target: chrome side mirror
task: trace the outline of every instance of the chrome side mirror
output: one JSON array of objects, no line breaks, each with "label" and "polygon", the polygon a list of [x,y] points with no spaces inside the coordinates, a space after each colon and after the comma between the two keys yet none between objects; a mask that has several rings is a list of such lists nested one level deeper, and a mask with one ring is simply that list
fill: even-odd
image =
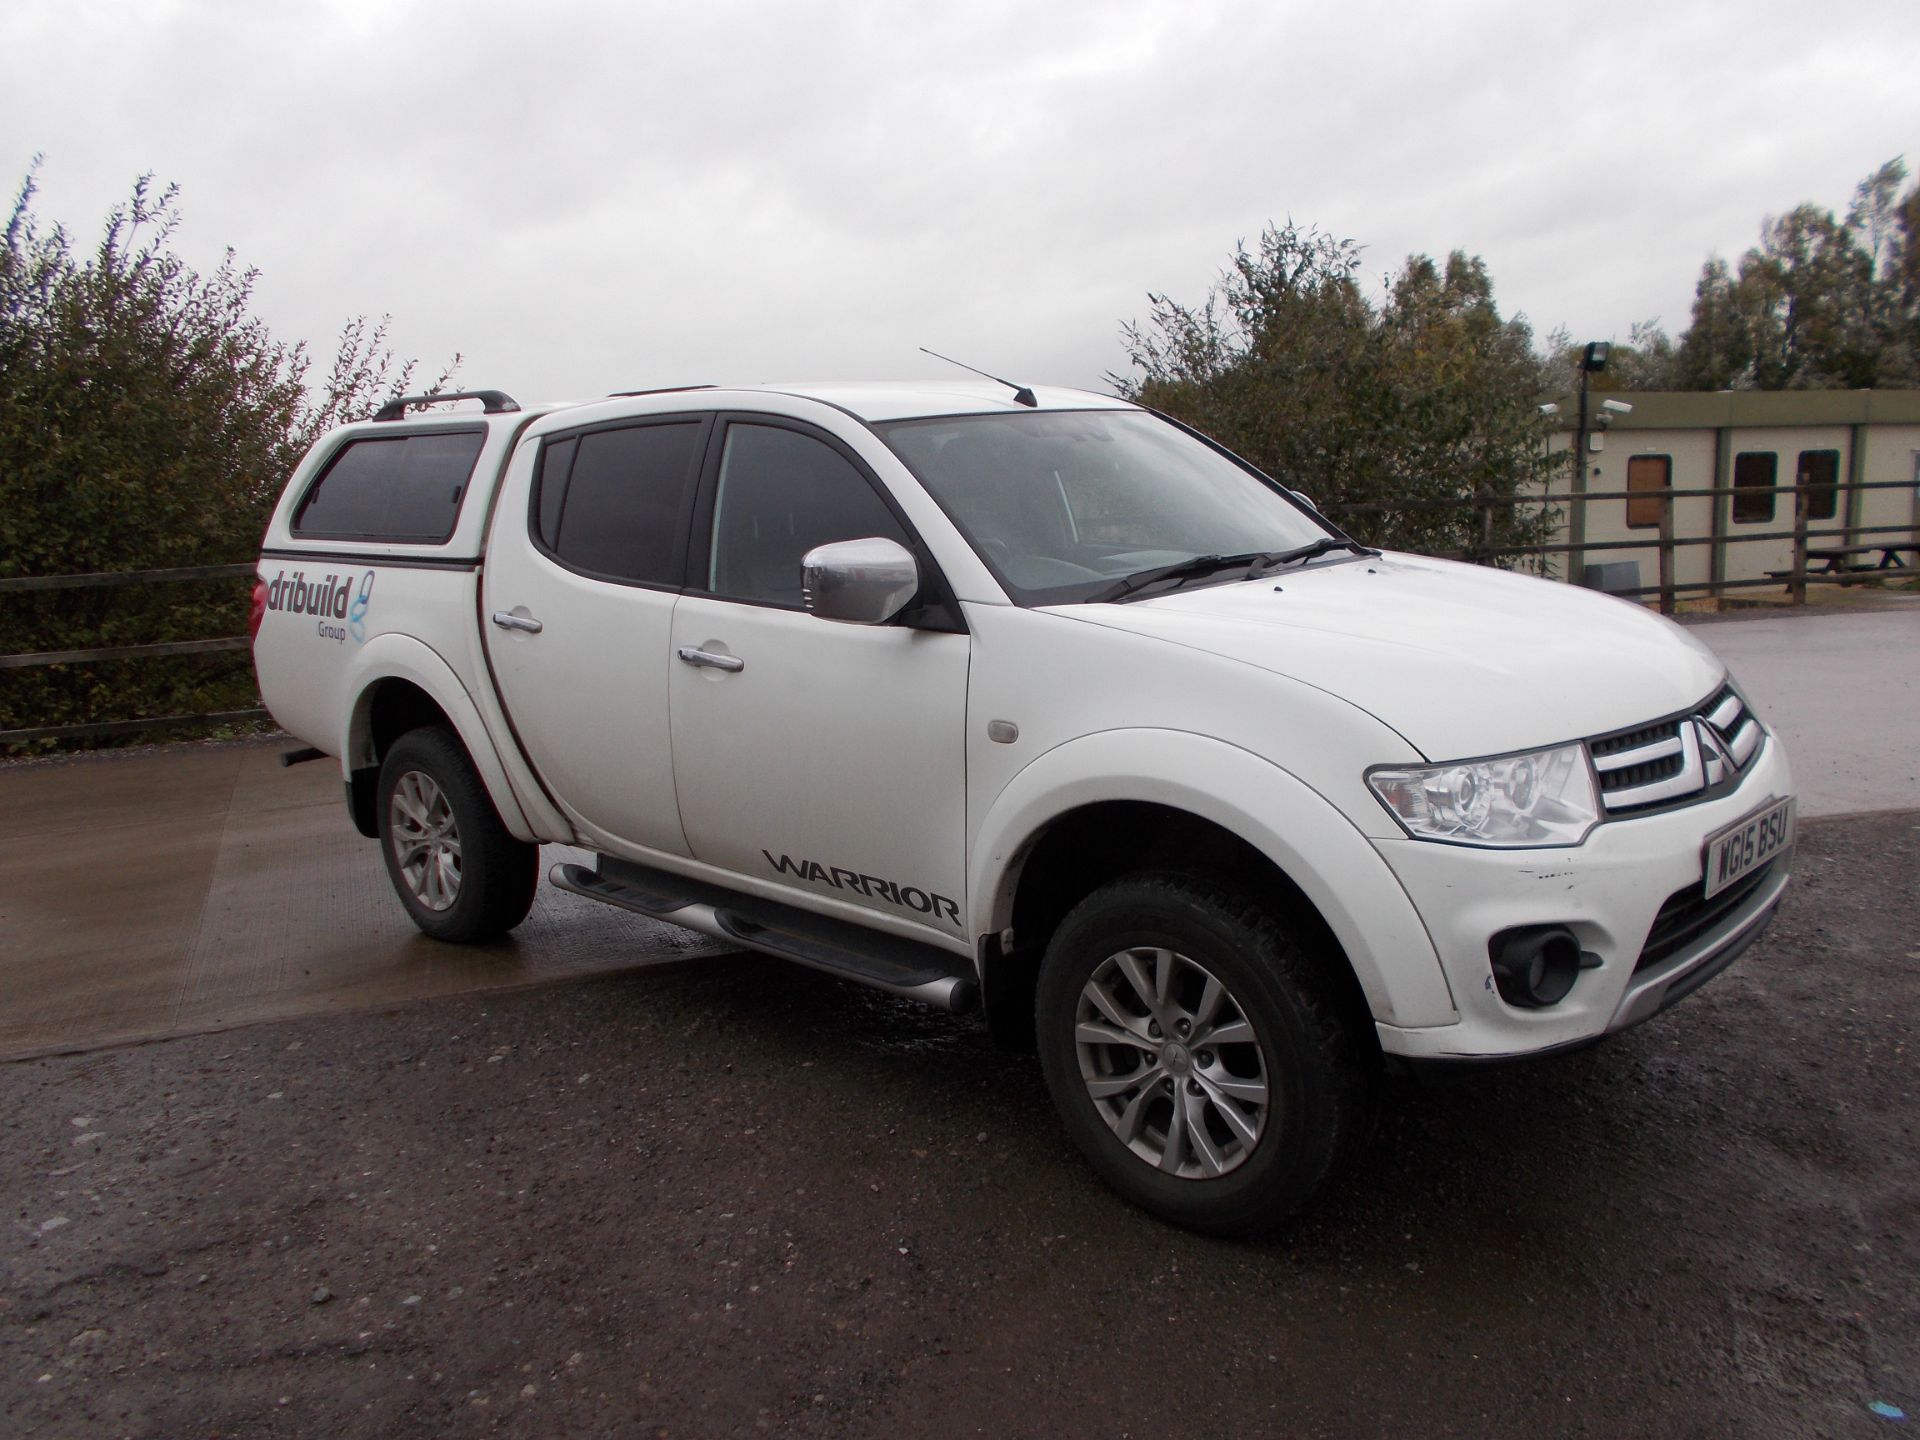
[{"label": "chrome side mirror", "polygon": [[877,626],[895,617],[921,587],[917,564],[911,551],[892,539],[870,537],[826,544],[810,550],[802,557],[802,595],[806,610],[822,619]]}]

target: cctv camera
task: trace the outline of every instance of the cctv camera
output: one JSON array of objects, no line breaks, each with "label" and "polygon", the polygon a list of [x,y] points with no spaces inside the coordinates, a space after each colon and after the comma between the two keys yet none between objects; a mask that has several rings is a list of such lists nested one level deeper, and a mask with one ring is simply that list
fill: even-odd
[{"label": "cctv camera", "polygon": [[1609,398],[1601,402],[1603,408],[1620,414],[1631,413],[1634,408],[1632,404]]},{"label": "cctv camera", "polygon": [[1557,403],[1548,403],[1542,404],[1538,407],[1539,413],[1545,416],[1549,416],[1558,415],[1560,408]]}]

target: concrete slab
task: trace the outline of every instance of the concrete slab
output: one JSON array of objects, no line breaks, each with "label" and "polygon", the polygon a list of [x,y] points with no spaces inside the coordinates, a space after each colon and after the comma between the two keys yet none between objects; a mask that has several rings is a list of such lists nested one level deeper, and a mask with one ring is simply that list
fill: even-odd
[{"label": "concrete slab", "polygon": [[[180,747],[0,769],[0,1058],[216,1029],[253,1021],[367,1008],[427,996],[511,987],[728,952],[702,937],[543,886],[531,916],[507,941],[480,947],[443,946],[419,936],[393,898],[377,846],[354,832],[344,813],[337,769],[324,761],[285,769],[278,758],[291,742],[280,740],[222,747]],[[549,846],[542,863],[579,854]]]},{"label": "concrete slab", "polygon": [[1833,815],[1920,807],[1920,607],[1904,607],[1861,614],[1803,610],[1761,617],[1696,622],[1687,627],[1721,656],[1766,722],[1780,733],[1788,749],[1804,816]]}]

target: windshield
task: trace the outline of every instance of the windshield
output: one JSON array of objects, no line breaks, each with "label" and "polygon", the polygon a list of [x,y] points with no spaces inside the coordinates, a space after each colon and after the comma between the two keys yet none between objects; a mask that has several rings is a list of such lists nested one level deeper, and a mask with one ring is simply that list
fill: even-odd
[{"label": "windshield", "polygon": [[[1271,484],[1158,416],[1136,411],[1059,411],[962,416],[894,422],[875,427],[959,527],[1012,597],[1025,605],[1069,603],[1124,593],[1116,583],[1134,576],[1137,591],[1152,583],[1196,583],[1244,576],[1254,556],[1298,550],[1330,535],[1329,528]],[[1166,568],[1169,577],[1145,577]]]}]

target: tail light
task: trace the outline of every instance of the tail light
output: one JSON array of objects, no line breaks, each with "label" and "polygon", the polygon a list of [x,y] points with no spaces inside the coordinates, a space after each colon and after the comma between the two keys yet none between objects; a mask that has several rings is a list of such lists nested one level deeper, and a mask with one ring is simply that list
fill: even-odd
[{"label": "tail light", "polygon": [[267,608],[268,588],[264,580],[256,580],[252,593],[248,621],[249,642],[256,642]]}]

